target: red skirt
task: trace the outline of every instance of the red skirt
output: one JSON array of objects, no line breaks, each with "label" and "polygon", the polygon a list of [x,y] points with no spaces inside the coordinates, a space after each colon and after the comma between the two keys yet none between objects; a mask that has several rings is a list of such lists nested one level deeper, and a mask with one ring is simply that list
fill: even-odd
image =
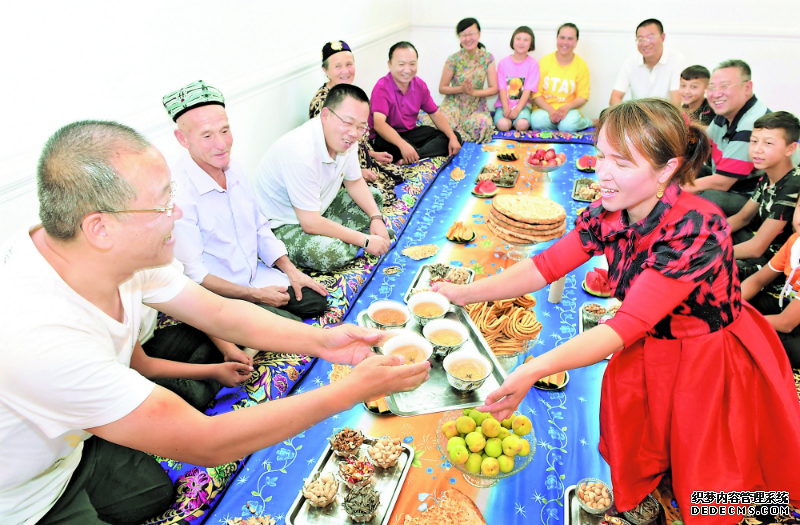
[{"label": "red skirt", "polygon": [[600,452],[610,466],[616,506],[621,511],[630,510],[654,490],[665,473],[671,469],[673,490],[686,523],[738,523],[743,516],[692,516],[690,511],[692,491],[787,491],[794,506],[800,505],[800,406],[789,361],[777,335],[766,319],[745,302],[737,321],[722,330],[702,336],[677,340],[646,338],[619,352],[609,362],[603,381],[600,415]]}]

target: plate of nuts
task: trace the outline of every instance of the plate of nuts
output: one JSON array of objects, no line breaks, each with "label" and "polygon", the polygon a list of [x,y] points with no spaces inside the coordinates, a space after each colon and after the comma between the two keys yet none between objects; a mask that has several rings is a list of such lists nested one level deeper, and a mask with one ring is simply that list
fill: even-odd
[{"label": "plate of nuts", "polygon": [[366,522],[372,520],[377,513],[380,502],[380,493],[375,490],[370,484],[365,486],[357,487],[353,488],[345,498],[343,504],[345,511],[351,520],[358,522]]},{"label": "plate of nuts", "polygon": [[602,481],[594,478],[585,478],[578,483],[577,488],[577,493],[579,506],[588,513],[598,515],[603,514],[610,508],[613,503],[613,493],[611,487]]},{"label": "plate of nuts", "polygon": [[345,427],[334,434],[329,440],[334,454],[341,457],[356,456],[359,450],[364,441],[364,437],[361,431],[348,428]]},{"label": "plate of nuts", "polygon": [[320,474],[319,471],[312,480],[306,482],[301,492],[308,501],[311,506],[320,508],[325,507],[334,501],[339,487],[339,483],[332,473],[328,472]]},{"label": "plate of nuts", "polygon": [[345,458],[339,464],[339,473],[340,477],[349,488],[366,485],[371,483],[375,469],[367,457],[362,456],[358,457],[351,456]]},{"label": "plate of nuts", "polygon": [[368,450],[369,455],[375,465],[381,468],[385,469],[393,467],[397,464],[399,458],[403,451],[403,447],[400,438],[391,438],[385,437],[376,441]]}]

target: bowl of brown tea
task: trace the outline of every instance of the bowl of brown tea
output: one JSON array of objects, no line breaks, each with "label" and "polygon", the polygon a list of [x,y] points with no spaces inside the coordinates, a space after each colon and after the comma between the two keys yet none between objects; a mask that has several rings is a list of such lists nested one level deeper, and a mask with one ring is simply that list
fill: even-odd
[{"label": "bowl of brown tea", "polygon": [[465,326],[457,321],[449,319],[437,319],[426,324],[423,329],[423,335],[433,346],[433,353],[440,357],[445,357],[451,353],[462,348],[469,336],[468,332]]},{"label": "bowl of brown tea", "polygon": [[431,344],[417,333],[409,330],[398,330],[393,337],[384,343],[381,350],[384,355],[394,355],[402,357],[405,364],[415,364],[424,361],[429,360],[433,352],[433,348]]},{"label": "bowl of brown tea", "polygon": [[374,302],[367,308],[367,314],[374,327],[383,330],[405,327],[411,318],[408,308],[403,304],[397,301],[389,300],[379,300]]},{"label": "bowl of brown tea", "polygon": [[429,322],[434,320],[443,318],[450,308],[450,302],[445,296],[435,292],[426,291],[420,292],[412,296],[408,301],[408,307],[413,316],[420,326],[424,326]]},{"label": "bowl of brown tea", "polygon": [[483,356],[475,352],[464,351],[452,353],[446,357],[443,362],[443,366],[447,375],[448,383],[454,388],[462,392],[470,392],[479,389],[485,382],[491,373],[493,369],[491,362]]}]

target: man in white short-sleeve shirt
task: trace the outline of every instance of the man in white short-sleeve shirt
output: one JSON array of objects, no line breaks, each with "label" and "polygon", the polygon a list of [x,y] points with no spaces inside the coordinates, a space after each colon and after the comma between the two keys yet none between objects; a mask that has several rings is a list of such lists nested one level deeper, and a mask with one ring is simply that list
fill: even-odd
[{"label": "man in white short-sleeve shirt", "polygon": [[347,84],[340,84],[331,88],[320,115],[281,137],[267,152],[257,167],[254,179],[255,192],[261,212],[269,221],[277,238],[284,242],[291,261],[299,266],[327,272],[353,261],[360,248],[379,257],[389,251],[390,237],[380,210],[384,201],[379,191],[368,187],[361,174],[357,151],[359,139],[368,132],[369,100],[361,88]]},{"label": "man in white short-sleeve shirt", "polygon": [[[370,347],[379,343],[382,334],[348,325],[324,331],[273,315],[247,302],[228,300],[204,289],[166,265],[173,259],[173,226],[182,213],[172,202],[169,170],[162,155],[134,130],[113,122],[85,121],[67,125],[50,138],[39,161],[38,177],[41,226],[24,231],[0,249],[0,283],[4,299],[0,305],[0,522],[7,524],[64,524],[137,523],[164,511],[174,501],[173,488],[162,468],[147,453],[205,466],[221,465],[286,439],[360,401],[416,387],[427,378],[428,364],[400,366],[395,357],[373,357]],[[359,364],[347,378],[327,387],[216,417],[207,417],[145,377],[193,377],[201,366],[148,358],[137,341],[143,302],[206,332],[239,344],[281,352],[298,352],[345,364]],[[242,363],[222,363],[220,369],[247,379],[251,372]]]},{"label": "man in white short-sleeve shirt", "polygon": [[[327,309],[326,288],[297,269],[288,257],[286,247],[272,232],[270,223],[260,212],[246,174],[241,166],[231,159],[233,137],[221,92],[200,80],[164,97],[163,102],[168,113],[178,127],[174,132],[176,139],[188,151],[171,169],[176,185],[176,202],[183,210],[183,218],[175,223],[176,256],[184,265],[184,273],[195,282],[222,296],[250,301],[280,315],[297,320],[319,316]],[[215,95],[212,100],[202,98],[177,100],[177,94],[194,89],[202,89]]]},{"label": "man in white short-sleeve shirt", "polygon": [[687,65],[684,56],[680,53],[664,46],[665,36],[661,22],[655,19],[649,19],[640,23],[636,30],[636,40],[639,53],[633,56],[624,63],[619,73],[610,98],[609,105],[613,106],[622,102],[625,93],[630,91],[632,100],[651,97],[661,98],[669,101],[677,106],[679,102],[680,75]]}]

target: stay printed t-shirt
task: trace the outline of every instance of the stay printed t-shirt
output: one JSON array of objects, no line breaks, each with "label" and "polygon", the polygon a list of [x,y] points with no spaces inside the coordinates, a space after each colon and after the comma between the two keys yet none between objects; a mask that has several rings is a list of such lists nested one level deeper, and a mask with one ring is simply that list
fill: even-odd
[{"label": "stay printed t-shirt", "polygon": [[558,63],[555,53],[551,53],[540,60],[540,78],[538,88],[533,98],[541,96],[552,108],[557,109],[579,97],[589,100],[590,92],[590,76],[588,67],[583,59],[576,55],[571,63],[565,66]]}]

